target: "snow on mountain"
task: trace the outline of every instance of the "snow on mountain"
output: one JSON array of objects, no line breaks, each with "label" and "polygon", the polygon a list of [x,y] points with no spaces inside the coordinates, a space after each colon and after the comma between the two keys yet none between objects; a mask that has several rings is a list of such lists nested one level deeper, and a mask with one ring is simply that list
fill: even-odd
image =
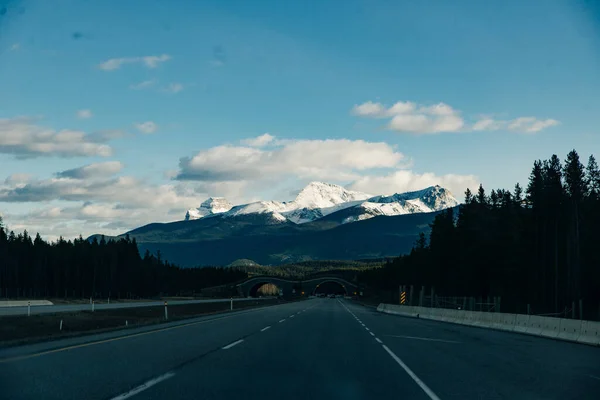
[{"label": "snow on mountain", "polygon": [[296,208],[318,209],[329,208],[341,204],[359,200],[365,200],[373,196],[360,192],[348,190],[343,187],[338,185],[319,182],[311,182],[299,193],[293,202]]},{"label": "snow on mountain", "polygon": [[185,219],[187,221],[191,220],[195,220],[206,216],[223,213],[228,211],[234,206],[228,201],[222,197],[211,197],[203,202],[200,207],[195,209],[191,209],[186,212]]},{"label": "snow on mountain", "polygon": [[232,206],[225,198],[211,198],[202,203],[201,208],[189,210],[186,215],[186,220],[198,219],[210,215],[221,214],[225,217],[233,217],[245,215],[264,215],[269,224],[290,221],[297,224],[313,221],[338,211],[348,209],[342,222],[346,223],[370,218],[380,215],[399,215],[413,213],[426,213],[440,210],[458,205],[457,201],[448,190],[436,185],[419,191],[376,196],[360,192],[348,190],[338,185],[319,182],[311,182],[301,191],[294,200],[289,202],[267,201],[260,201],[242,205]]},{"label": "snow on mountain", "polygon": [[285,220],[287,219],[279,213],[286,210],[285,203],[274,201],[260,201],[251,203],[234,207],[226,213],[226,216],[231,217],[242,215],[253,214],[258,214],[271,213],[279,215],[275,218]]},{"label": "snow on mountain", "polygon": [[437,185],[421,190],[412,192],[398,193],[388,196],[375,196],[353,208],[354,212],[343,220],[343,223],[347,223],[366,219],[381,215],[389,216],[416,213],[425,213],[443,210],[444,209],[457,206],[459,203],[448,190]]},{"label": "snow on mountain", "polygon": [[402,193],[398,194],[398,193],[388,196],[376,196],[369,199],[369,201],[379,203],[390,203],[411,200],[418,200],[432,211],[438,211],[447,208],[453,207],[459,204],[450,191],[437,185],[422,190]]}]

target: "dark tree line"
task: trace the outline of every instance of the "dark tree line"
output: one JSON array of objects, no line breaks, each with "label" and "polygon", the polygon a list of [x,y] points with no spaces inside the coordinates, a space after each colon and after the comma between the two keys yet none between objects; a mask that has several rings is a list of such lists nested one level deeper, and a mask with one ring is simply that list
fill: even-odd
[{"label": "dark tree line", "polygon": [[82,238],[66,241],[61,238],[55,242],[49,243],[43,240],[38,233],[34,239],[26,231],[17,235],[13,232],[6,232],[0,218],[0,298],[29,298],[52,297],[87,298],[92,297],[109,298],[131,298],[198,293],[201,288],[219,285],[245,279],[248,274],[235,268],[180,268],[161,258],[160,251],[155,256],[148,252],[141,258],[136,241],[127,237],[117,240],[96,240],[88,241]]},{"label": "dark tree line", "polygon": [[399,284],[435,287],[436,293],[447,296],[502,297],[503,312],[524,312],[528,303],[536,314],[561,312],[582,300],[584,317],[597,319],[600,311],[600,171],[595,159],[591,155],[585,168],[574,149],[568,155],[563,164],[555,154],[548,160],[539,160],[534,163],[525,191],[518,183],[512,191],[500,189],[487,193],[481,185],[477,193],[465,192],[465,203],[454,209],[449,209],[437,215],[432,223],[429,238],[421,234],[410,254],[395,259],[379,269],[363,272],[359,279],[374,288],[385,290],[397,290]]}]

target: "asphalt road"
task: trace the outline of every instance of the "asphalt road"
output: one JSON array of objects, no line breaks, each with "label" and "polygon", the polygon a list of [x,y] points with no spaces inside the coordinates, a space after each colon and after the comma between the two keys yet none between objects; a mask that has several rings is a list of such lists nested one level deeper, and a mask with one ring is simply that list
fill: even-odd
[{"label": "asphalt road", "polygon": [[[89,304],[71,304],[69,305],[58,305],[36,306],[31,306],[31,314],[57,313],[90,310],[92,306]],[[161,306],[165,303],[162,301],[141,301],[139,302],[125,302],[94,304],[95,310],[99,310],[125,308],[131,308],[153,306]],[[28,311],[28,306],[15,306],[13,307],[0,307],[0,316],[19,315],[27,315]],[[204,300],[183,300],[169,301],[168,304],[175,305],[203,303],[227,302],[231,299],[206,299]],[[249,300],[255,300],[257,299],[233,298],[233,302],[241,302]]]},{"label": "asphalt road", "polygon": [[600,348],[516,334],[383,314],[345,300],[331,299],[315,299],[307,301],[230,313],[165,325],[12,348],[0,350],[0,399],[7,399],[192,399],[359,399],[598,399],[600,391]]}]

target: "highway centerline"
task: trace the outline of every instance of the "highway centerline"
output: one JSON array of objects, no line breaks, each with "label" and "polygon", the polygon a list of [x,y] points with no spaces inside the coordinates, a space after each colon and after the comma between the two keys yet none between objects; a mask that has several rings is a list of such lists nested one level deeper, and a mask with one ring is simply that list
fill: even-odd
[{"label": "highway centerline", "polygon": [[262,309],[260,308],[252,310],[238,312],[234,315],[229,315],[198,321],[181,324],[169,327],[161,328],[143,332],[107,339],[74,345],[64,347],[21,356],[17,356],[3,359],[0,359],[0,364],[3,363],[13,362],[55,353],[101,344],[113,342],[167,331],[195,325],[203,324],[235,317],[241,315],[259,311]]},{"label": "highway centerline", "polygon": [[124,400],[129,398],[161,382],[174,376],[176,374],[172,372],[167,373],[150,380],[135,388],[129,391],[115,397],[111,398],[111,400]]},{"label": "highway centerline", "polygon": [[245,339],[241,339],[231,343],[230,344],[223,347],[221,348],[224,350],[230,349],[238,344],[242,343],[244,340]]},{"label": "highway centerline", "polygon": [[271,328],[271,326],[268,326],[262,329],[261,328],[261,332],[263,332]]},{"label": "highway centerline", "polygon": [[281,323],[285,321],[286,319],[285,318],[280,320],[277,322]]}]

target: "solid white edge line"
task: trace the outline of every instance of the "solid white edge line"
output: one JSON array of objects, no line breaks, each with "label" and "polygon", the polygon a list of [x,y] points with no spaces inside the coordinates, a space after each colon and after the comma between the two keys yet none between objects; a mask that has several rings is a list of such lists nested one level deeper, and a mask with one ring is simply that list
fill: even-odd
[{"label": "solid white edge line", "polygon": [[279,323],[281,323],[285,321],[286,319],[285,318],[280,320],[279,319]]},{"label": "solid white edge line", "polygon": [[383,344],[383,343],[379,338],[375,337],[375,339],[378,343]]},{"label": "solid white edge line", "polygon": [[404,370],[419,386],[428,396],[432,400],[440,400],[440,398],[422,381],[420,379],[410,368],[385,345],[382,344],[382,346],[388,353]]},{"label": "solid white edge line", "polygon": [[245,340],[241,339],[222,347],[223,350],[225,350],[229,349],[238,344],[242,343]]},{"label": "solid white edge line", "polygon": [[368,332],[373,336],[374,336],[376,335],[372,332]]},{"label": "solid white edge line", "polygon": [[263,332],[271,328],[271,326],[268,326],[262,329],[261,328],[261,332]]},{"label": "solid white edge line", "polygon": [[161,382],[174,376],[176,373],[171,372],[164,374],[146,382],[139,386],[127,392],[110,399],[112,400],[124,400],[129,398]]}]

